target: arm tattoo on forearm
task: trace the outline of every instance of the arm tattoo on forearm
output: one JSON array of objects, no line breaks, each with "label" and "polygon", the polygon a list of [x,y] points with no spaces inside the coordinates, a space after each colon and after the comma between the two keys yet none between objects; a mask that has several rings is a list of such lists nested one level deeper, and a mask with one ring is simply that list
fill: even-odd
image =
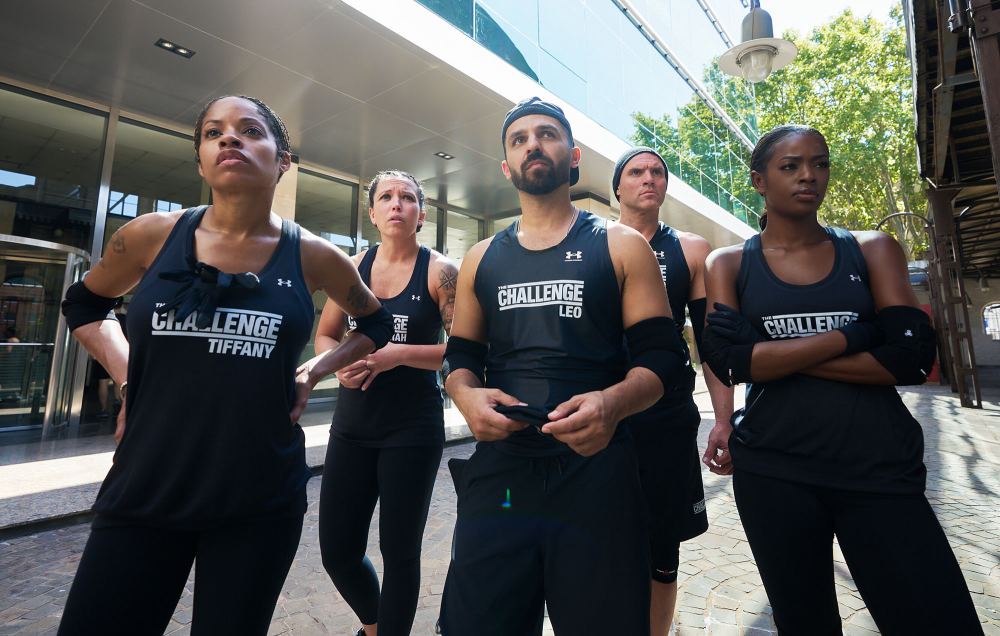
[{"label": "arm tattoo on forearm", "polygon": [[441,295],[441,315],[445,331],[450,334],[453,320],[455,299],[457,288],[458,269],[453,265],[447,264],[442,269],[439,275],[439,291]]},{"label": "arm tattoo on forearm", "polygon": [[365,286],[361,283],[356,283],[349,289],[346,300],[350,310],[349,313],[356,315],[366,315],[370,306],[369,296],[366,292]]}]

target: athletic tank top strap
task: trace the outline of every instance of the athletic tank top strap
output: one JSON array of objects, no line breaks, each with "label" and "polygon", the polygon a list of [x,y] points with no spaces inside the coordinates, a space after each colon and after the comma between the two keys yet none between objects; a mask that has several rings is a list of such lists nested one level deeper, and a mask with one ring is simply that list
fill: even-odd
[{"label": "athletic tank top strap", "polygon": [[371,271],[377,252],[379,245],[375,245],[366,251],[362,257],[362,259],[358,266],[359,273],[364,283],[370,287],[371,283]]},{"label": "athletic tank top strap", "polygon": [[834,241],[842,246],[842,255],[847,263],[860,274],[867,285],[869,279],[867,264],[859,243],[852,232],[843,228],[827,227],[826,229]]},{"label": "athletic tank top strap", "polygon": [[650,245],[659,263],[662,278],[668,293],[668,299],[675,322],[683,329],[685,321],[685,309],[691,293],[691,284],[690,271],[676,230],[660,222],[658,229],[650,241]]},{"label": "athletic tank top strap", "polygon": [[751,263],[755,261],[758,255],[762,252],[760,234],[756,234],[748,239],[744,242],[740,265],[737,276],[736,287],[738,297],[742,297],[747,287],[751,273]]}]

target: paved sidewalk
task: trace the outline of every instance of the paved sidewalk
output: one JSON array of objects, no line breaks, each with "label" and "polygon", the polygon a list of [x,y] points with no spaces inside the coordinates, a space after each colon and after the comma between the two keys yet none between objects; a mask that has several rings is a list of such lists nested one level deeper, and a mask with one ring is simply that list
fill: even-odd
[{"label": "paved sidewalk", "polygon": [[[932,387],[904,391],[904,399],[924,425],[929,473],[928,495],[959,559],[987,634],[1000,634],[1000,392],[992,393],[983,411],[962,410],[948,390]],[[769,607],[733,502],[730,479],[704,473],[711,526],[707,533],[683,545],[676,634],[774,634]],[[53,634],[89,528],[81,525],[0,542],[0,634]],[[319,477],[309,484],[310,505],[300,547],[278,604],[270,635],[353,634],[359,623],[337,594],[321,566],[317,536]],[[448,564],[456,498],[446,466],[447,458],[471,454],[471,443],[447,448],[441,465],[424,537],[422,588],[413,634],[432,634]],[[845,634],[854,635],[878,633],[849,576],[842,557],[837,552],[836,575]],[[190,580],[167,633],[185,635],[191,615],[192,588]],[[381,568],[377,545],[377,522],[369,538],[369,553],[377,568]],[[711,417],[706,395],[698,394],[704,418]],[[701,429],[702,445],[711,425],[706,418]]]}]

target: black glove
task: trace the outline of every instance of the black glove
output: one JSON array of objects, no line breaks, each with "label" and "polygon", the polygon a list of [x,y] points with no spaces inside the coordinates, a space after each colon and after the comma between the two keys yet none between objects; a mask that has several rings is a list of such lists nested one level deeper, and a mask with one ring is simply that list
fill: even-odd
[{"label": "black glove", "polygon": [[883,343],[885,339],[881,330],[874,322],[868,322],[856,321],[837,329],[843,333],[847,341],[846,347],[842,355],[849,355],[861,352],[867,352]]},{"label": "black glove", "polygon": [[745,316],[738,311],[722,303],[715,302],[713,306],[715,310],[707,316],[708,325],[713,329],[715,335],[725,339],[734,345],[745,344],[750,345],[768,340],[768,338],[760,333]]},{"label": "black glove", "polygon": [[723,384],[729,388],[737,384],[751,381],[750,374],[750,367],[753,348],[755,343],[743,344],[736,344],[716,333],[716,327],[709,324],[703,334],[701,352],[704,360]]}]

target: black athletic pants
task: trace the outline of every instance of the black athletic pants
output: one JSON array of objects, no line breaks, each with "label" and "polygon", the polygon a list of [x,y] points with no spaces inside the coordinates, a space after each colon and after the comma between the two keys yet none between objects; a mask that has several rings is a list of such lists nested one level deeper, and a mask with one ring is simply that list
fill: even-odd
[{"label": "black athletic pants", "polygon": [[783,636],[823,636],[842,633],[834,580],[832,537],[836,536],[855,583],[881,633],[888,636],[930,634],[983,634],[965,581],[941,527],[924,495],[893,495],[845,491],[795,483],[736,470],[734,477],[734,493],[739,513],[770,602],[777,627]]},{"label": "black athletic pants", "polygon": [[199,531],[185,531],[133,525],[119,525],[98,517],[93,526],[68,597],[58,634],[62,636],[122,635],[133,636],[161,636],[172,616],[194,563],[195,567],[193,610],[191,634],[195,636],[263,636],[268,630],[277,599],[297,549],[303,522],[301,515],[243,521]]},{"label": "black athletic pants", "polygon": [[[361,447],[331,436],[328,446],[321,489],[319,531],[323,564],[341,595],[364,624],[378,623],[379,636],[409,635],[419,595],[421,544],[433,487],[443,451],[442,445],[415,447],[375,448]],[[381,594],[377,574],[365,554],[374,507],[380,500],[379,541],[384,570]]]},{"label": "black athletic pants", "polygon": [[632,444],[617,441],[590,458],[572,453],[553,457],[526,457],[507,454],[482,441],[470,459],[454,471],[458,502],[452,557],[442,600],[440,627],[444,636],[528,636],[542,632],[543,607],[547,605],[551,623],[558,636],[592,636],[600,634],[649,634],[650,577],[646,516]]}]

